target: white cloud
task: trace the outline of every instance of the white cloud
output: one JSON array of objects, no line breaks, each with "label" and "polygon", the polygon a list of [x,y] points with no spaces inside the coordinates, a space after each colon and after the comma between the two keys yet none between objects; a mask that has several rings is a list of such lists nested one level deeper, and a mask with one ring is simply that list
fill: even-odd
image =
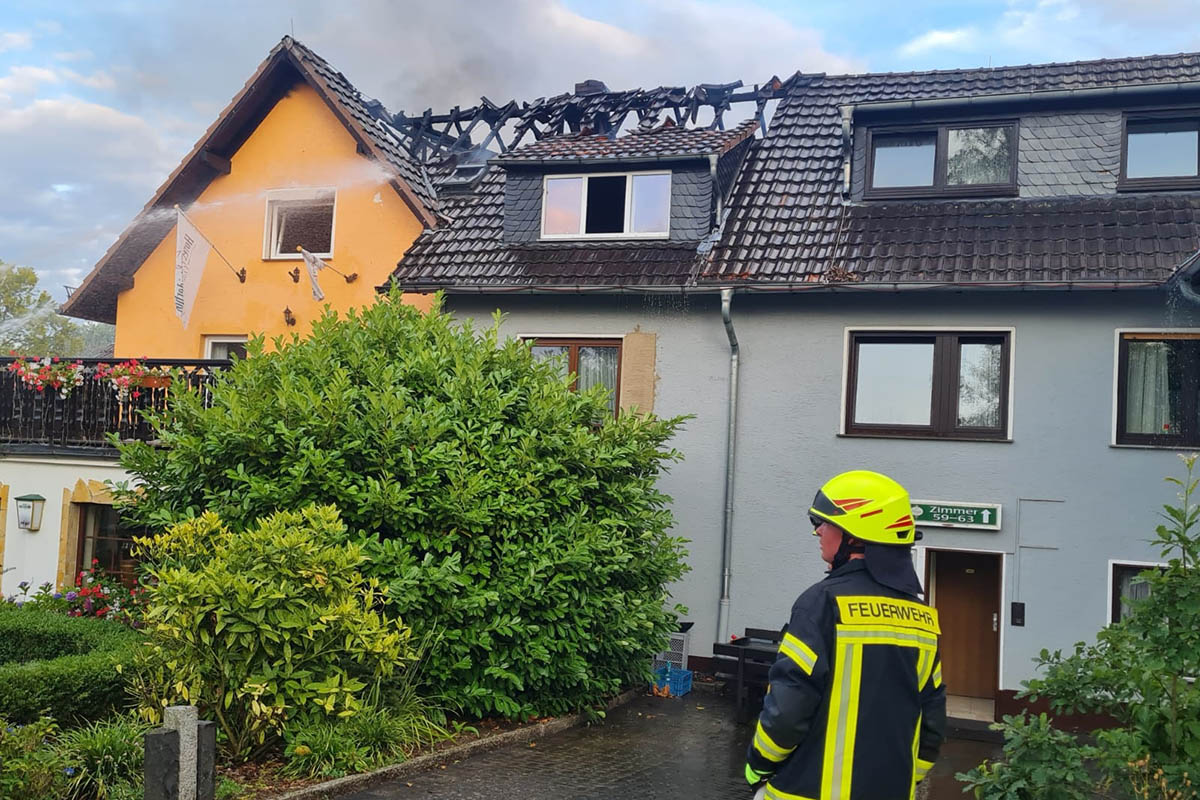
[{"label": "white cloud", "polygon": [[74,83],[91,88],[108,90],[116,87],[116,83],[113,77],[105,71],[96,71],[88,75],[84,75],[73,70],[63,70],[62,75]]},{"label": "white cloud", "polygon": [[16,95],[27,95],[34,94],[40,90],[44,84],[58,84],[62,80],[55,70],[32,66],[13,66],[6,75],[0,78],[0,100]]},{"label": "white cloud", "polygon": [[70,51],[60,51],[53,53],[53,58],[58,61],[67,62],[74,62],[91,59],[93,55],[92,51],[85,49],[79,49]]},{"label": "white cloud", "polygon": [[978,31],[973,26],[951,30],[931,30],[903,44],[898,50],[899,54],[906,57],[920,56],[935,50],[948,50],[962,52],[971,51],[978,45],[979,39]]},{"label": "white cloud", "polygon": [[0,52],[4,52],[9,50],[28,49],[32,44],[32,35],[27,32],[0,32]]}]

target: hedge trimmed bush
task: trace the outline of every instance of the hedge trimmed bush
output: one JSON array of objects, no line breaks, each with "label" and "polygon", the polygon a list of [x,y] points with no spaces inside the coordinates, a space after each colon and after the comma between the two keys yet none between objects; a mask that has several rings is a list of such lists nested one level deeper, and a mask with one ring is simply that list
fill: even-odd
[{"label": "hedge trimmed bush", "polygon": [[139,638],[136,632],[111,621],[68,617],[49,611],[0,605],[0,715],[16,723],[31,723],[44,713],[60,720],[80,721],[100,719],[128,704],[126,680],[119,667],[131,663]]},{"label": "hedge trimmed bush", "polygon": [[582,707],[646,677],[651,654],[662,649],[677,622],[666,588],[685,572],[683,541],[668,534],[673,521],[656,478],[679,455],[666,444],[681,422],[625,413],[613,420],[603,388],[576,393],[552,364],[537,361],[522,341],[500,341],[497,323],[482,332],[435,309],[426,315],[392,297],[342,318],[330,310],[314,324],[311,337],[276,341],[277,350],[264,354],[262,339],[212,386],[209,409],[196,394],[176,396],[170,414],[150,417],[164,446],[122,444],[121,465],[139,480],[139,489],[117,490],[127,515],[158,529],[210,509],[237,531],[276,510],[333,504],[370,560],[363,570],[387,584],[393,608],[418,635],[441,634],[425,668],[429,681],[446,700],[476,714],[554,714]]}]

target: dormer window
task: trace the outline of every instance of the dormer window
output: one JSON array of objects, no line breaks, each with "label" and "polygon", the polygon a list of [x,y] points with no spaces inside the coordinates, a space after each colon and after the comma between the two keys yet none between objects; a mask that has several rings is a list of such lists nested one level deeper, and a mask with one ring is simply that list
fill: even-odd
[{"label": "dormer window", "polygon": [[1012,121],[899,128],[878,128],[869,130],[866,198],[887,199],[932,196],[994,196],[1016,194],[1016,124]]},{"label": "dormer window", "polygon": [[1120,189],[1152,189],[1195,188],[1200,182],[1200,121],[1195,118],[1173,118],[1161,116],[1153,116],[1145,118],[1127,118],[1126,123]]},{"label": "dormer window", "polygon": [[671,195],[671,172],[637,172],[633,173],[597,173],[582,175],[548,175],[544,177],[542,197],[542,239],[620,238],[666,238],[669,234]]}]

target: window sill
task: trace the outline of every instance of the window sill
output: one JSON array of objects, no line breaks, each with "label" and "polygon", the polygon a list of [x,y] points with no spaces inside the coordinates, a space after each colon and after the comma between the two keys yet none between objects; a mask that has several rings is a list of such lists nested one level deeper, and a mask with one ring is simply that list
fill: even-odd
[{"label": "window sill", "polygon": [[1180,177],[1176,178],[1152,178],[1119,180],[1116,188],[1118,193],[1128,193],[1158,191],[1193,191],[1200,190],[1200,177]]},{"label": "window sill", "polygon": [[956,436],[940,436],[916,434],[857,433],[849,433],[842,432],[835,434],[838,438],[861,439],[882,439],[904,441],[918,440],[923,441],[964,442],[971,442],[1009,444],[1013,443],[1013,439],[1007,438]]},{"label": "window sill", "polygon": [[881,189],[866,189],[862,198],[866,201],[889,200],[940,200],[998,198],[1018,197],[1019,193],[1018,187],[1014,185],[992,185],[975,187],[951,189],[940,187]]},{"label": "window sill", "polygon": [[1200,451],[1200,444],[1187,444],[1183,443],[1171,444],[1150,444],[1120,443],[1110,442],[1109,446],[1111,449],[1150,450],[1165,451],[1177,453],[1184,452],[1193,452]]},{"label": "window sill", "polygon": [[[278,261],[298,261],[303,260],[303,255],[299,253],[293,254],[275,254],[262,257],[263,262]],[[312,255],[327,261],[334,259],[331,253],[313,253]]]},{"label": "window sill", "polygon": [[641,241],[652,240],[665,241],[670,239],[670,233],[639,234],[615,233],[613,234],[565,235],[541,235],[537,242],[577,242],[600,241],[618,242],[623,241]]}]

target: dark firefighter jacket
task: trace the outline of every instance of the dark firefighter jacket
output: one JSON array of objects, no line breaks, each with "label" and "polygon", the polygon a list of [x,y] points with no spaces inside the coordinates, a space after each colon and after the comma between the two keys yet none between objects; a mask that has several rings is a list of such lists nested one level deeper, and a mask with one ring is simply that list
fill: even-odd
[{"label": "dark firefighter jacket", "polygon": [[944,738],[945,698],[937,640],[939,632],[936,611],[906,595],[878,584],[870,575],[863,560],[852,560],[832,572],[797,598],[777,658],[770,671],[768,691],[748,754],[749,766],[760,773],[771,773],[764,796],[768,800],[908,800],[935,760]]}]

